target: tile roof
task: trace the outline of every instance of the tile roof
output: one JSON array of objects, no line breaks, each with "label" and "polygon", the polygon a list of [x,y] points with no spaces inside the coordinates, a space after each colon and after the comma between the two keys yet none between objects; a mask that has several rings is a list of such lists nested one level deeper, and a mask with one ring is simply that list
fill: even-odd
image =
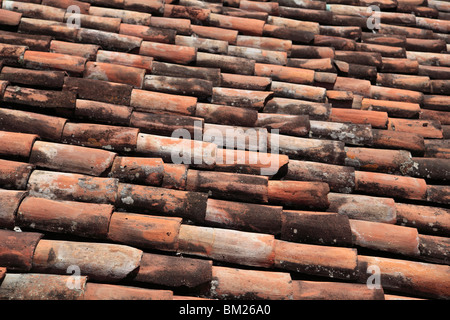
[{"label": "tile roof", "polygon": [[[450,115],[450,7],[447,1],[427,0],[287,0],[265,1],[227,0],[204,1],[190,0],[57,0],[3,1],[0,15],[0,300],[179,300],[212,299],[357,300],[450,299],[450,185]],[[373,30],[369,5],[381,7],[379,26]],[[381,286],[372,289],[374,275]]]}]

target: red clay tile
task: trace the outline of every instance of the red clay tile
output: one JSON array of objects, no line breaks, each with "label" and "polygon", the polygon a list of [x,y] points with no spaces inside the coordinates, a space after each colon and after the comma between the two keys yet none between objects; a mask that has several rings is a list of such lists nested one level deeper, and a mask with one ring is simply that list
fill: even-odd
[{"label": "red clay tile", "polygon": [[150,91],[133,89],[131,96],[131,105],[136,111],[153,112],[164,114],[170,114],[193,115],[195,114],[195,107],[198,99],[194,97],[180,96]]},{"label": "red clay tile", "polygon": [[281,134],[296,136],[305,136],[309,134],[310,129],[310,125],[309,116],[305,115],[288,115],[284,114],[264,113],[258,113],[258,119],[254,126],[265,128],[269,130],[278,129]]},{"label": "red clay tile", "polygon": [[316,275],[325,275],[339,279],[355,279],[357,274],[357,255],[355,249],[337,247],[323,246],[304,244],[275,240],[275,267],[302,273]]},{"label": "red clay tile", "polygon": [[[263,36],[268,37],[281,38],[279,39],[289,40],[301,43],[310,43],[314,38],[314,33],[309,31],[299,30],[292,28],[271,24],[265,24],[263,31]],[[271,18],[271,16],[268,17]]]},{"label": "red clay tile", "polygon": [[276,97],[280,97],[294,99],[301,99],[314,101],[319,102],[325,102],[326,94],[326,90],[323,88],[299,84],[280,82],[276,81],[272,81],[271,89]]},{"label": "red clay tile", "polygon": [[180,64],[188,64],[196,60],[196,54],[197,50],[193,47],[181,46],[171,44],[143,41],[143,42],[139,50],[139,54],[153,57],[153,58],[164,61]]},{"label": "red clay tile", "polygon": [[85,28],[79,28],[77,38],[78,42],[85,43],[100,45],[104,50],[118,50],[128,52],[132,50],[140,47],[143,40],[141,36],[136,36],[123,34],[119,34],[100,30],[89,29]]},{"label": "red clay tile", "polygon": [[450,78],[450,68],[448,67],[435,66],[419,65],[418,74],[419,75],[423,76],[427,76],[432,79],[446,79]]},{"label": "red clay tile", "polygon": [[197,8],[201,8],[210,10],[213,13],[221,13],[223,10],[223,5],[224,4],[215,2],[217,3],[206,2],[195,0],[179,0],[179,4],[183,6]]},{"label": "red clay tile", "polygon": [[446,185],[428,185],[427,187],[427,191],[426,200],[430,202],[434,202],[442,204],[449,204],[450,202],[450,187]]},{"label": "red clay tile", "polygon": [[82,73],[85,69],[86,59],[82,57],[78,57],[71,55],[57,53],[47,52],[42,52],[27,50],[24,55],[24,63],[28,68],[43,69],[57,69],[72,72],[78,73]]},{"label": "red clay tile", "polygon": [[274,181],[270,180],[268,184],[268,195],[270,203],[279,204],[289,207],[326,209],[330,205],[327,199],[327,195],[329,192],[329,188],[328,184],[321,182],[291,181],[287,180],[279,181]]},{"label": "red clay tile", "polygon": [[196,126],[200,126],[203,127],[203,119],[201,118],[180,115],[172,114],[159,114],[139,112],[133,112],[130,121],[130,125],[134,127],[139,128],[141,133],[148,133],[166,136],[171,136],[174,131],[178,129],[181,130],[188,130],[191,135],[194,135],[196,130]]},{"label": "red clay tile", "polygon": [[[43,236],[41,233],[29,232],[18,232],[7,230],[0,230],[0,264],[4,267],[6,267],[8,272],[11,271],[27,272],[31,270],[34,251],[38,243]],[[4,279],[3,284],[6,283]]]},{"label": "red clay tile", "polygon": [[227,201],[212,199],[208,199],[207,208],[205,218],[205,223],[210,226],[221,227],[225,227],[228,229],[244,230],[254,232],[274,234],[279,234],[281,229],[281,214],[284,209],[280,206],[272,206],[248,203]]},{"label": "red clay tile", "polygon": [[389,58],[383,57],[382,60],[382,65],[380,71],[384,72],[397,73],[413,74],[417,74],[419,69],[419,65],[417,61],[409,59],[393,58]]},{"label": "red clay tile", "polygon": [[244,18],[255,19],[259,20],[266,21],[269,15],[267,12],[255,11],[253,11],[237,8],[225,6],[224,8],[222,5],[222,9],[220,13],[229,16]]},{"label": "red clay tile", "polygon": [[211,26],[223,28],[236,30],[240,32],[245,35],[249,35],[260,36],[262,35],[263,29],[265,22],[260,20],[228,16],[212,13],[209,16],[209,22]]},{"label": "red clay tile", "polygon": [[381,23],[380,22],[380,27],[378,32],[382,34],[387,34],[402,35],[406,36],[410,38],[417,38],[428,39],[433,38],[432,36],[433,32],[431,30],[427,30],[418,28],[402,26],[398,26]]},{"label": "red clay tile", "polygon": [[426,198],[427,186],[424,179],[380,173],[359,171],[355,171],[355,179],[356,183],[355,190],[366,193],[381,196],[388,196],[396,198],[423,200]]},{"label": "red clay tile", "polygon": [[162,183],[161,187],[165,188],[181,190],[185,190],[186,184],[187,174],[189,165],[181,164],[176,164],[164,163],[164,174]]},{"label": "red clay tile", "polygon": [[374,265],[379,267],[381,284],[383,288],[397,292],[412,294],[416,296],[432,297],[446,299],[450,296],[450,288],[448,278],[449,266],[386,258],[358,255],[359,282],[365,283],[372,274],[371,272],[367,272],[368,267]]},{"label": "red clay tile", "polygon": [[339,141],[335,141],[295,137],[284,135],[277,135],[279,152],[288,156],[293,159],[316,161],[335,164],[343,164],[345,156],[344,147],[344,143]]},{"label": "red clay tile", "polygon": [[345,123],[322,121],[310,120],[310,125],[309,136],[316,138],[323,138],[331,140],[336,140],[344,142],[345,144],[356,145],[372,145],[372,132],[371,125],[367,124],[357,124]]},{"label": "red clay tile", "polygon": [[89,100],[77,99],[74,114],[77,117],[83,119],[93,119],[96,121],[109,124],[127,125],[130,123],[130,119],[132,112],[132,108],[130,107],[117,105],[101,102]]},{"label": "red clay tile", "polygon": [[304,243],[337,246],[352,246],[352,235],[348,217],[335,213],[314,212],[308,211],[297,211],[283,210],[282,217],[282,226],[280,239],[286,241]]},{"label": "red clay tile", "polygon": [[108,176],[119,179],[122,182],[126,182],[150,185],[157,186],[161,186],[164,175],[164,164],[161,159],[157,158],[126,157],[118,157],[115,158]]},{"label": "red clay tile", "polygon": [[98,50],[96,57],[96,62],[109,63],[144,69],[148,72],[152,71],[152,66],[153,58],[145,56],[112,51]]},{"label": "red clay tile", "polygon": [[[21,33],[35,34],[40,35],[50,36],[54,39],[73,42],[76,41],[81,34],[86,34],[81,32],[83,30],[91,30],[89,29],[78,29],[67,26],[65,23],[56,21],[27,18],[22,17],[19,27],[18,31]],[[88,39],[83,37],[81,43]],[[61,9],[63,15],[66,11]],[[96,29],[91,31],[97,31]]]},{"label": "red clay tile", "polygon": [[[97,52],[100,47],[96,45],[84,44],[66,42],[53,40],[50,45],[50,52],[55,53],[71,55],[82,57],[88,60],[95,60]],[[53,68],[55,66],[49,65]],[[67,68],[64,69],[67,70]]]},{"label": "red clay tile", "polygon": [[418,134],[426,138],[433,138],[442,139],[443,136],[441,126],[439,121],[433,120],[402,119],[389,118],[388,129],[396,131],[414,133]]},{"label": "red clay tile", "polygon": [[389,118],[387,112],[365,110],[349,109],[331,108],[330,120],[336,122],[349,122],[357,124],[371,124],[373,128],[387,128]]},{"label": "red clay tile", "polygon": [[361,37],[361,41],[365,43],[377,44],[381,45],[390,46],[405,47],[407,38],[405,36],[397,35],[381,34],[365,32],[362,32]]},{"label": "red clay tile", "polygon": [[424,99],[423,104],[425,108],[436,110],[446,111],[447,109],[447,102],[450,96],[434,95],[424,95]]},{"label": "red clay tile", "polygon": [[167,93],[179,94],[184,95],[190,95],[198,97],[207,97],[211,96],[212,92],[212,82],[204,79],[173,77],[153,75],[146,75],[143,85],[143,89],[153,91],[157,91]]},{"label": "red clay tile", "polygon": [[313,42],[315,46],[323,46],[332,47],[336,50],[342,50],[347,51],[356,50],[356,42],[353,40],[340,37],[321,35],[315,35],[314,38],[314,42]]},{"label": "red clay tile", "polygon": [[176,30],[177,34],[185,35],[189,35],[191,32],[191,21],[188,19],[179,19],[175,18],[159,17],[153,16],[150,20],[150,26],[158,28],[167,29],[171,29]]},{"label": "red clay tile", "polygon": [[130,152],[136,150],[138,132],[140,131],[136,128],[131,128],[115,126],[104,125],[84,123],[67,123],[63,131],[62,142],[71,144],[104,149],[108,150]]},{"label": "red clay tile", "polygon": [[22,13],[21,12],[17,12],[11,11],[10,10],[0,9],[0,24],[3,25],[14,26],[18,26],[22,17]]},{"label": "red clay tile", "polygon": [[3,60],[5,64],[15,65],[22,64],[23,62],[25,52],[29,51],[26,46],[21,45],[7,44],[0,44],[0,56],[2,60]]},{"label": "red clay tile", "polygon": [[263,91],[269,88],[272,80],[268,77],[250,76],[228,73],[221,73],[221,77],[220,86],[222,87],[239,89]]},{"label": "red clay tile", "polygon": [[349,91],[353,92],[354,94],[358,94],[366,97],[370,96],[371,89],[371,85],[370,81],[358,79],[343,77],[338,76],[335,83],[333,87],[334,90],[338,90]]},{"label": "red clay tile", "polygon": [[15,68],[4,66],[0,75],[0,79],[8,81],[12,83],[53,88],[62,88],[64,82],[65,72],[63,71],[52,71],[34,70],[18,68]]},{"label": "red clay tile", "polygon": [[238,174],[233,173],[200,171],[189,169],[187,177],[186,190],[191,191],[204,192],[214,198],[249,202],[266,203],[268,202],[268,178],[261,176]]},{"label": "red clay tile", "polygon": [[277,97],[268,101],[265,106],[262,112],[268,113],[272,113],[294,115],[309,115],[310,119],[320,120],[324,120],[328,119],[330,113],[331,107],[328,103],[319,103],[296,99],[292,99],[282,98]]},{"label": "red clay tile", "polygon": [[290,67],[309,69],[317,71],[330,72],[336,72],[336,69],[333,64],[331,59],[329,58],[311,59],[306,59],[290,58],[287,62],[287,66]]},{"label": "red clay tile", "polygon": [[345,51],[337,50],[336,49],[334,59],[339,60],[349,63],[364,65],[369,66],[374,66],[378,68],[382,67],[382,58],[380,53],[369,52],[365,52]]},{"label": "red clay tile", "polygon": [[265,271],[239,269],[226,267],[213,266],[212,271],[213,279],[209,290],[208,296],[219,299],[230,299],[234,300],[241,299],[247,300],[250,299],[287,300],[291,300],[293,293],[291,276],[288,273]]},{"label": "red clay tile", "polygon": [[23,104],[43,108],[56,108],[73,109],[75,106],[76,98],[76,94],[73,92],[65,91],[43,90],[29,88],[25,87],[13,86],[8,86],[5,91],[3,95],[3,101],[13,103]]},{"label": "red clay tile", "polygon": [[31,153],[29,162],[38,167],[63,171],[99,176],[103,174],[106,170],[110,168],[116,155],[115,153],[104,150],[95,149],[56,143],[53,143],[41,141],[36,141],[33,146]]},{"label": "red clay tile", "polygon": [[354,220],[350,219],[350,224],[354,239],[354,243],[359,246],[377,250],[385,251],[410,256],[419,256],[419,235],[416,228],[412,228],[388,224],[370,221]]},{"label": "red clay tile", "polygon": [[216,160],[216,152],[217,148],[215,144],[187,139],[182,139],[175,137],[168,137],[146,134],[139,134],[136,152],[154,157],[160,157],[169,162],[189,164],[194,164],[206,168],[213,168]]},{"label": "red clay tile", "polygon": [[389,173],[396,173],[404,175],[408,173],[413,164],[412,158],[410,152],[403,150],[392,150],[382,149],[345,147],[346,155],[345,164],[354,167],[358,170],[373,171]]},{"label": "red clay tile", "polygon": [[248,75],[254,75],[255,65],[255,61],[250,59],[232,56],[227,56],[223,55],[213,54],[202,52],[197,52],[196,61],[196,65],[201,67],[214,68],[219,68],[223,72],[234,73]]},{"label": "red clay tile", "polygon": [[215,123],[225,125],[238,125],[240,126],[251,127],[255,125],[258,115],[258,111],[254,109],[236,107],[214,104],[197,103],[196,107],[195,116],[203,118],[207,123]]},{"label": "red clay tile", "polygon": [[[121,23],[120,28],[119,34],[142,38],[145,42],[150,41],[157,43],[163,43],[167,44],[169,43],[173,43],[176,35],[176,30],[159,28],[140,25]],[[141,45],[145,44],[143,42]]]},{"label": "red clay tile", "polygon": [[396,204],[393,199],[389,198],[377,197],[353,194],[329,193],[328,198],[330,205],[327,211],[332,212],[336,212],[342,215],[346,215],[351,219],[379,222],[393,224],[396,222]]},{"label": "red clay tile", "polygon": [[305,281],[293,281],[293,296],[294,300],[385,300],[383,289],[369,289],[366,284],[343,283],[333,282],[311,281]]},{"label": "red clay tile", "polygon": [[114,212],[111,218],[108,234],[108,239],[113,241],[127,244],[134,247],[168,251],[176,251],[178,246],[178,235],[182,219],[173,217],[160,217],[141,214]]},{"label": "red clay tile", "polygon": [[212,82],[214,86],[219,86],[221,73],[219,68],[207,68],[172,64],[154,61],[153,64],[152,74],[157,75],[177,77],[188,78],[195,78],[208,80]]},{"label": "red clay tile", "polygon": [[255,63],[255,76],[263,76],[270,77],[274,80],[279,81],[284,81],[293,83],[304,84],[312,84],[314,80],[314,70],[303,69],[296,67],[288,67],[270,64],[265,64]]},{"label": "red clay tile", "polygon": [[[27,196],[27,192],[23,191],[19,191],[7,190],[0,189],[0,203],[2,204],[0,208],[0,228],[11,229],[15,228],[15,222],[17,210],[22,200]],[[1,278],[0,281],[1,284]]]},{"label": "red clay tile", "polygon": [[0,131],[0,155],[4,156],[8,156],[28,158],[34,143],[38,137],[38,136],[34,134],[16,133],[14,132]]},{"label": "red clay tile", "polygon": [[191,25],[191,29],[194,35],[205,38],[209,38],[214,39],[226,41],[230,44],[235,44],[238,35],[238,31],[236,30],[232,30],[215,27],[196,25]]},{"label": "red clay tile", "polygon": [[86,202],[111,204],[115,203],[117,194],[118,183],[117,179],[109,178],[100,178],[77,174],[35,170],[31,175],[28,182],[28,189],[31,196],[42,197],[53,200],[64,200]]},{"label": "red clay tile", "polygon": [[217,260],[232,263],[244,264],[249,266],[266,267],[272,267],[274,258],[273,249],[275,240],[273,235],[262,234],[231,230],[187,225],[181,225],[179,237],[179,247],[178,252],[188,254],[212,258],[213,260]]},{"label": "red clay tile", "polygon": [[271,15],[278,15],[278,10],[279,4],[276,2],[261,2],[249,1],[241,0],[239,4],[239,8],[242,9],[252,11],[257,11],[266,12]]},{"label": "red clay tile", "polygon": [[148,253],[144,253],[140,265],[138,273],[133,279],[133,281],[148,283],[173,287],[179,287],[184,286],[191,288],[204,284],[210,281],[212,277],[212,261],[208,260],[187,258],[188,257],[177,257],[165,255],[160,255]]},{"label": "red clay tile", "polygon": [[[302,34],[300,33],[308,34],[308,37],[312,36],[310,40],[314,39],[313,38],[314,34],[319,34],[319,23],[317,22],[299,21],[299,20],[273,16],[272,15],[268,17],[266,26],[264,27],[270,26],[274,26],[279,27],[284,29],[297,31],[297,34]],[[301,40],[306,40],[301,37],[298,39],[289,39],[296,42],[304,42]]]},{"label": "red clay tile", "polygon": [[70,283],[74,279],[68,275],[39,274],[37,273],[28,273],[16,274],[8,273],[0,287],[0,299],[15,300],[78,300],[83,294],[86,285],[87,277],[81,275],[78,279],[78,289],[73,289],[66,284]]},{"label": "red clay tile", "polygon": [[450,118],[447,113],[446,111],[438,111],[434,110],[422,109],[419,118],[422,119],[426,119],[439,121],[442,125],[449,125],[450,123]]},{"label": "red clay tile", "polygon": [[63,118],[55,117],[28,112],[18,110],[6,109],[0,109],[0,130],[36,134],[43,139],[46,139],[54,141],[60,141],[63,128],[67,120]]},{"label": "red clay tile", "polygon": [[79,267],[80,275],[87,275],[90,280],[101,282],[117,282],[124,279],[132,273],[139,265],[143,252],[135,248],[123,245],[104,243],[51,240],[41,240],[36,247],[33,259],[33,272],[43,273],[66,274],[69,267],[74,265]]},{"label": "red clay tile", "polygon": [[409,51],[418,51],[433,52],[440,53],[444,51],[446,51],[446,42],[442,39],[424,39],[406,38],[405,49]]},{"label": "red clay tile", "polygon": [[7,189],[26,190],[27,182],[34,168],[34,166],[30,164],[26,163],[6,160],[0,159],[0,186]]},{"label": "red clay tile", "polygon": [[430,92],[433,94],[444,94],[449,95],[450,93],[450,80],[431,80],[430,83]]},{"label": "red clay tile", "polygon": [[432,262],[440,264],[446,264],[448,265],[450,261],[448,256],[449,252],[450,242],[447,237],[442,237],[423,235],[419,234],[419,242],[420,258],[426,261]]},{"label": "red clay tile", "polygon": [[154,0],[150,1],[142,0],[124,0],[123,4],[123,8],[127,10],[129,10],[141,12],[147,12],[155,14],[162,14],[164,10],[164,1],[162,0]]},{"label": "red clay tile", "polygon": [[[79,17],[80,27],[85,28],[94,29],[114,33],[118,33],[121,23],[121,19],[117,18],[97,16],[93,16],[88,14],[81,14],[77,17]],[[72,17],[73,13],[69,12],[66,12],[64,18],[64,22],[69,23],[74,18]]]},{"label": "red clay tile", "polygon": [[183,5],[176,5],[168,4],[167,1],[164,7],[164,17],[177,18],[185,18],[189,19],[194,22],[206,21],[209,17],[211,10],[203,8],[198,7],[194,7]]},{"label": "red clay tile", "polygon": [[202,51],[215,54],[227,54],[228,50],[228,42],[220,40],[211,39],[195,37],[191,36],[176,35],[175,40],[175,44],[181,46],[195,47],[198,51]]},{"label": "red clay tile", "polygon": [[424,52],[412,51],[407,51],[407,58],[411,60],[415,60],[421,65],[442,66],[446,67],[450,67],[450,59],[447,54],[443,53]]},{"label": "red clay tile", "polygon": [[67,10],[69,6],[74,5],[75,5],[80,8],[79,9],[81,14],[88,14],[89,12],[90,5],[89,3],[73,0],[42,0],[40,3],[43,5],[52,7],[61,8]]},{"label": "red clay tile", "polygon": [[434,139],[426,139],[424,140],[425,146],[425,152],[424,156],[427,157],[434,157],[439,158],[450,159],[450,145],[448,140]]},{"label": "red clay tile", "polygon": [[320,47],[304,45],[293,45],[291,51],[290,58],[316,59],[330,58],[334,58],[335,56],[335,52],[334,48],[330,47]]},{"label": "red clay tile", "polygon": [[383,86],[392,87],[402,89],[418,91],[424,92],[428,92],[430,89],[430,81],[429,77],[417,76],[407,75],[403,75],[384,73],[379,73],[377,76],[377,84]]},{"label": "red clay tile", "polygon": [[48,36],[40,35],[34,35],[17,33],[0,30],[0,39],[1,43],[13,44],[18,45],[23,45],[29,47],[30,50],[43,51],[48,51],[52,37]]},{"label": "red clay tile", "polygon": [[270,91],[265,91],[247,90],[230,88],[214,87],[212,90],[212,97],[211,102],[214,104],[231,105],[229,106],[239,107],[252,108],[257,110],[263,108],[268,100],[271,98],[273,93]]},{"label": "red clay tile", "polygon": [[[89,14],[95,16],[99,16],[115,18],[120,18],[123,23],[130,24],[146,25],[146,26],[150,25],[151,14],[141,12],[126,10],[102,7],[96,7],[91,5],[89,9]],[[106,5],[112,6],[111,1]]]},{"label": "red clay tile", "polygon": [[412,176],[444,181],[448,181],[450,178],[450,163],[447,159],[435,158],[422,158],[416,157],[413,158],[414,164],[410,171]]},{"label": "red clay tile", "polygon": [[266,37],[249,36],[243,35],[237,35],[236,45],[239,46],[262,49],[263,50],[280,51],[282,54],[291,50],[292,46],[292,41],[290,40],[281,39]]},{"label": "red clay tile", "polygon": [[353,191],[355,184],[354,169],[355,168],[324,163],[306,161],[290,160],[288,166],[288,170],[284,178],[289,180],[312,181],[319,181],[328,183],[331,191],[346,193],[350,193]]},{"label": "red clay tile", "polygon": [[39,19],[56,21],[63,22],[64,14],[65,14],[65,10],[58,8],[53,7],[42,4],[29,3],[14,1],[6,1],[2,3],[2,8],[7,10],[16,11],[22,13],[23,17]]},{"label": "red clay tile", "polygon": [[241,57],[254,60],[259,63],[263,63],[281,65],[286,65],[287,59],[287,55],[285,52],[269,50],[262,49],[243,46],[228,46],[228,55]]},{"label": "red clay tile", "polygon": [[99,101],[109,103],[128,106],[130,105],[130,98],[133,88],[129,85],[116,83],[105,81],[72,77],[65,77],[63,90],[73,91],[77,93],[78,98],[82,99]]},{"label": "red clay tile", "polygon": [[166,290],[160,290],[140,288],[129,286],[116,285],[93,283],[87,283],[85,287],[84,294],[79,300],[106,300],[110,301],[115,300],[172,300],[173,296],[172,291]]},{"label": "red clay tile", "polygon": [[423,153],[425,149],[424,140],[422,136],[418,134],[414,133],[397,131],[390,130],[386,130],[372,129],[373,137],[373,146],[381,148],[401,149],[408,150],[415,153]]},{"label": "red clay tile", "polygon": [[415,103],[395,101],[383,100],[364,98],[362,101],[362,110],[367,110],[382,111],[387,112],[389,116],[393,117],[410,118],[414,118],[418,116],[421,110],[419,104]]},{"label": "red clay tile", "polygon": [[17,225],[20,227],[30,228],[45,231],[75,235],[90,238],[106,238],[108,231],[109,222],[114,208],[110,205],[102,204],[85,203],[70,201],[57,201],[40,198],[30,197],[26,197],[22,202],[17,212]]},{"label": "red clay tile", "polygon": [[[361,28],[358,26],[320,26],[320,34],[322,35],[339,37],[346,38],[357,41],[361,38]],[[311,19],[315,19],[312,16]],[[306,13],[309,14],[309,12]],[[314,20],[317,21],[319,20]]]},{"label": "red clay tile", "polygon": [[198,192],[183,191],[156,187],[127,184],[119,183],[118,198],[115,206],[131,210],[138,210],[141,212],[147,212],[185,218],[200,222],[204,220],[206,210],[207,194]]},{"label": "red clay tile", "polygon": [[146,70],[144,69],[117,64],[100,62],[92,62],[90,61],[86,63],[86,67],[84,71],[84,78],[91,79],[109,81],[118,83],[122,83],[130,85],[136,88],[142,88],[144,80],[144,77]]}]

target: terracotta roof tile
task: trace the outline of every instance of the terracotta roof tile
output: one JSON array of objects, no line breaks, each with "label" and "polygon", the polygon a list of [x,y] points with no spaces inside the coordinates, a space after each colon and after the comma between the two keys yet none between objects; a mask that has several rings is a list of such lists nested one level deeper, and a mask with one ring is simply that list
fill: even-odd
[{"label": "terracotta roof tile", "polygon": [[[448,173],[450,146],[448,55],[450,9],[446,2],[415,0],[278,0],[274,1],[212,0],[208,2],[193,0],[31,0],[2,2],[0,20],[0,216],[0,250],[0,299],[76,299],[80,300],[151,299],[268,299],[379,300],[431,298],[448,299],[449,200]],[[80,288],[69,291],[71,276],[74,264],[81,268]],[[372,4],[380,7],[380,25],[371,30],[372,16],[366,8]],[[372,290],[369,286],[373,270],[381,276],[380,288]],[[73,17],[72,5],[80,8],[80,16]]]}]

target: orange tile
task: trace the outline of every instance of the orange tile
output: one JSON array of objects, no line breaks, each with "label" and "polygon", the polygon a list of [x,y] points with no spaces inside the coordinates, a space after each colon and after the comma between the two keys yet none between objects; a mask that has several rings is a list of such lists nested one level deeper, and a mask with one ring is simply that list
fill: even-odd
[{"label": "orange tile", "polygon": [[153,58],[145,56],[125,53],[112,51],[98,50],[96,57],[96,61],[99,62],[116,64],[128,66],[138,68],[144,69],[148,72],[152,71],[152,66]]},{"label": "orange tile", "polygon": [[27,186],[27,182],[34,168],[34,165],[22,162],[11,161],[7,160],[0,159],[0,187],[8,189],[25,190]]},{"label": "orange tile", "polygon": [[25,191],[5,190],[1,189],[0,192],[0,227],[6,229],[10,229],[10,230],[14,229],[15,225],[16,216],[17,210],[22,200],[27,196],[27,192]]},{"label": "orange tile", "polygon": [[95,283],[90,283],[90,282],[86,284],[84,294],[79,300],[130,300],[172,300],[173,296],[172,291],[168,290],[162,290],[148,289],[129,286],[115,285]]},{"label": "orange tile", "polygon": [[74,114],[78,118],[86,120],[96,120],[94,121],[107,124],[128,125],[130,124],[130,118],[132,114],[132,107],[118,105],[102,102],[90,100],[78,99],[77,98]]},{"label": "orange tile", "polygon": [[117,242],[126,244],[134,247],[167,251],[176,251],[178,247],[178,237],[182,218],[153,216],[142,214],[126,213],[118,212],[114,212],[111,218],[108,233],[108,239]]},{"label": "orange tile", "polygon": [[450,234],[450,210],[445,208],[430,206],[401,203],[396,203],[395,205],[397,213],[397,223],[403,225],[411,227],[415,227],[422,233],[426,233],[440,235],[446,235]]},{"label": "orange tile", "polygon": [[439,121],[433,120],[425,120],[407,119],[403,119],[389,118],[388,126],[388,130],[413,133],[418,134],[425,138],[431,138],[442,139],[443,135],[441,126]]},{"label": "orange tile", "polygon": [[90,62],[90,61],[86,63],[86,67],[84,73],[84,77],[88,79],[92,79],[108,81],[119,83],[129,84],[136,88],[142,88],[144,81],[145,69],[133,67],[110,63],[100,62]]},{"label": "orange tile", "polygon": [[103,174],[106,170],[110,168],[116,155],[115,153],[104,150],[95,149],[69,145],[56,143],[52,143],[41,141],[36,141],[33,146],[30,157],[29,162],[41,168],[52,169],[60,171],[71,172],[99,176]]},{"label": "orange tile", "polygon": [[106,238],[111,215],[113,210],[113,206],[105,204],[86,203],[70,201],[58,201],[41,198],[31,197],[27,197],[22,202],[17,212],[17,225],[21,227],[51,232],[68,234],[97,239]]},{"label": "orange tile", "polygon": [[75,274],[76,270],[68,267],[78,266],[81,277],[85,275],[91,280],[95,282],[117,282],[122,280],[129,276],[139,265],[143,252],[135,248],[123,245],[107,243],[86,242],[53,240],[41,240],[36,247],[33,259],[33,272],[40,273],[67,274],[68,270]]},{"label": "orange tile", "polygon": [[286,180],[280,181],[274,181],[270,180],[268,185],[269,201],[271,203],[281,204],[289,207],[305,208],[303,207],[324,209],[328,208],[329,204],[327,199],[327,195],[329,191],[329,187],[327,183],[319,182],[293,181]]},{"label": "orange tile", "polygon": [[364,284],[332,282],[312,281],[293,281],[294,294],[293,296],[294,300],[385,300],[383,289],[370,289]]},{"label": "orange tile", "polygon": [[3,156],[8,156],[28,158],[31,152],[34,142],[39,138],[37,135],[33,134],[20,133],[4,131],[0,131],[0,154]]},{"label": "orange tile", "polygon": [[8,271],[30,272],[31,271],[34,252],[36,247],[43,235],[42,233],[28,232],[18,232],[2,229],[0,232],[0,262],[2,266],[7,268]]},{"label": "orange tile", "polygon": [[223,28],[236,30],[240,32],[245,35],[261,36],[263,31],[264,24],[265,22],[260,20],[228,16],[212,13],[209,16],[209,22],[211,26]]},{"label": "orange tile", "polygon": [[161,158],[129,157],[117,156],[112,164],[110,173],[107,175],[111,177],[117,178],[122,182],[136,183],[157,186],[161,186],[164,175],[164,164]]},{"label": "orange tile", "polygon": [[[139,50],[139,54],[152,57],[159,60],[180,64],[188,64],[195,61],[197,52],[196,48],[184,46],[180,46],[171,44],[143,41],[143,42]],[[175,41],[171,41],[172,44]]]}]

